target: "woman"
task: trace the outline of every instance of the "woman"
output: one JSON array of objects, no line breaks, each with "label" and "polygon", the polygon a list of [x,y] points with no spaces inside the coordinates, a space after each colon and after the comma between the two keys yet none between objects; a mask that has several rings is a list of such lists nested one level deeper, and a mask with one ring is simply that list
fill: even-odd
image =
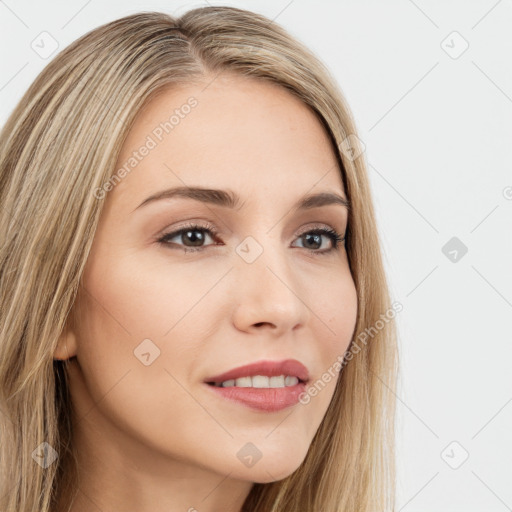
[{"label": "woman", "polygon": [[1,165],[0,340],[2,511],[148,510],[317,512],[394,510],[394,389],[397,370],[396,335],[366,170],[352,117],[339,89],[319,60],[280,27],[261,15],[227,6],[193,9],[177,19],[162,13],[140,13],[111,22],[84,35],[55,57],[33,83],[8,120],[0,136]]}]

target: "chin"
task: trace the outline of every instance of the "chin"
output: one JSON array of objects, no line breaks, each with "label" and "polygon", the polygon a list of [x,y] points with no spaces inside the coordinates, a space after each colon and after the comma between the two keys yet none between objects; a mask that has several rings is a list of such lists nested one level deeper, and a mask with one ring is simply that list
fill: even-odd
[{"label": "chin", "polygon": [[285,479],[297,470],[303,461],[298,459],[294,465],[289,461],[285,464],[276,465],[270,461],[270,462],[266,464],[261,459],[256,465],[251,468],[249,468],[240,475],[240,479],[247,479],[255,483],[267,483],[276,482]]}]

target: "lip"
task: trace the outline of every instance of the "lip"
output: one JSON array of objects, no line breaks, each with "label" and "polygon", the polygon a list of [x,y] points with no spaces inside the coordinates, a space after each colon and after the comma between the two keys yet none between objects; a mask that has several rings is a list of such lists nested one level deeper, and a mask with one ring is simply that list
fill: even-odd
[{"label": "lip", "polygon": [[[269,377],[283,375],[295,376],[300,380],[299,384],[309,382],[309,373],[307,367],[295,359],[287,359],[280,361],[262,360],[232,369],[224,373],[204,379],[204,383],[220,383],[228,380],[235,379],[247,376],[253,376],[260,375]],[[227,388],[219,388],[222,389],[229,389]],[[290,386],[292,389],[294,386]]]},{"label": "lip", "polygon": [[283,388],[263,388],[241,387],[230,387],[224,388],[206,384],[203,384],[205,387],[217,396],[250,408],[256,410],[266,412],[275,412],[297,404],[300,400],[300,395],[305,392],[306,383],[300,382],[293,386],[286,386]]}]

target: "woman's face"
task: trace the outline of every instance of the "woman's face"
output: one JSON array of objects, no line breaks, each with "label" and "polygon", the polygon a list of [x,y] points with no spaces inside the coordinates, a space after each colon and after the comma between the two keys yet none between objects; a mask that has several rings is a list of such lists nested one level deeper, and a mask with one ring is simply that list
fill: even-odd
[{"label": "woman's face", "polygon": [[[335,156],[327,135],[313,113],[296,98],[272,84],[227,74],[203,84],[174,87],[155,97],[139,115],[123,147],[116,170],[126,165],[127,173],[108,193],[76,303],[78,322],[66,341],[67,356],[77,355],[69,367],[72,398],[77,414],[76,436],[79,446],[107,450],[109,460],[123,459],[129,468],[142,472],[168,466],[195,468],[250,482],[268,482],[284,478],[300,466],[333,396],[338,373],[308,400],[276,410],[267,403],[267,410],[230,400],[205,382],[208,378],[257,361],[297,360],[308,369],[310,387],[336,364],[349,345],[355,326],[357,310],[356,292],[343,241],[337,247],[327,232],[315,235],[314,230],[325,229],[345,235],[349,213],[343,204],[335,203],[300,209],[294,208],[304,197],[324,192],[346,197]],[[226,191],[212,196],[195,192],[195,198],[178,195],[147,201],[150,197],[176,187],[196,187]],[[236,208],[220,200],[228,193],[238,197]]]}]

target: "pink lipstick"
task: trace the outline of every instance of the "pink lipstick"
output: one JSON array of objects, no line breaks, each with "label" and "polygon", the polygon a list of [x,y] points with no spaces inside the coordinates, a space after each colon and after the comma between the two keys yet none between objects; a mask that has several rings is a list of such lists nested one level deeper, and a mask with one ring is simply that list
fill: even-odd
[{"label": "pink lipstick", "polygon": [[307,368],[297,360],[289,359],[282,361],[260,361],[233,369],[219,375],[207,378],[204,381],[213,392],[222,397],[254,409],[270,412],[277,411],[296,404],[299,400],[299,396],[305,391],[306,384],[309,380],[309,374]]}]

